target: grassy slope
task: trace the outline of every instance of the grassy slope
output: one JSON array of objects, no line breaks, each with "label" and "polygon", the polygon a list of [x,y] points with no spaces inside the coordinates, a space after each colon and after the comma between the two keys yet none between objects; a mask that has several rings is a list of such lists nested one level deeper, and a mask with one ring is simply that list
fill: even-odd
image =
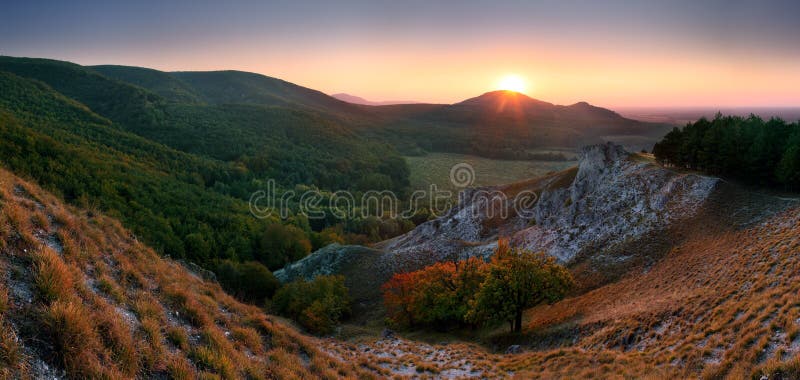
[{"label": "grassy slope", "polygon": [[317,340],[300,335],[290,327],[264,314],[259,308],[241,304],[223,292],[217,284],[204,281],[174,262],[162,259],[151,249],[139,242],[114,219],[66,206],[51,195],[0,168],[0,267],[5,274],[0,280],[0,378],[51,377],[63,368],[70,378],[196,378],[216,375],[225,378],[362,378],[366,375],[351,363],[338,362],[319,350]]},{"label": "grassy slope", "polygon": [[[758,219],[752,212],[773,212],[786,206],[785,201],[749,193],[725,184],[696,220],[669,232],[675,243],[664,258],[647,271],[634,273],[615,283],[551,306],[532,310],[528,329],[542,331],[540,338],[549,336],[546,331],[571,330],[578,338],[576,346],[582,349],[609,348],[617,359],[630,363],[627,367],[615,369],[635,376],[654,371],[662,371],[683,376],[724,377],[741,378],[782,363],[798,369],[797,363],[800,353],[800,305],[793,296],[800,290],[798,274],[800,263],[795,254],[800,247],[800,210],[796,204],[756,225],[749,223]],[[749,224],[746,228],[734,227]]]}]

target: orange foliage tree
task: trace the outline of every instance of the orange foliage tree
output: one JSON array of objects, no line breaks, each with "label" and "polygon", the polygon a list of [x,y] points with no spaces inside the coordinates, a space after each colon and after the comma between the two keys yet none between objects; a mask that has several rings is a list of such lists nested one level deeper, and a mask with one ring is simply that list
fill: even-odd
[{"label": "orange foliage tree", "polygon": [[483,260],[476,258],[471,258],[463,261],[438,263],[414,272],[396,274],[383,286],[384,300],[390,320],[398,325],[407,326],[420,324],[429,325],[439,328],[446,328],[455,325],[463,325],[467,323],[465,317],[468,311],[471,298],[477,293],[482,282],[487,264]]},{"label": "orange foliage tree", "polygon": [[472,326],[499,321],[509,321],[512,331],[521,331],[523,311],[542,303],[554,302],[564,297],[573,285],[573,280],[568,270],[557,263],[555,259],[544,254],[511,248],[507,240],[501,239],[489,264],[478,258],[470,258],[462,261],[437,263],[414,272],[396,274],[382,287],[386,309],[391,321],[400,326],[426,325],[438,328],[467,325]]}]

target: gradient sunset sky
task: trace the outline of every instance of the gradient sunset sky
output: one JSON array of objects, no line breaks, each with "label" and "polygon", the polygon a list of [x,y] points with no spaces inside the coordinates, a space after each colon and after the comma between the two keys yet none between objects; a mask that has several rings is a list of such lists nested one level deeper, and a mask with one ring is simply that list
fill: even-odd
[{"label": "gradient sunset sky", "polygon": [[284,1],[221,3],[201,1],[133,2],[122,4],[111,1],[48,2],[34,0],[0,5],[0,55],[54,58],[84,64],[117,64],[149,67],[161,70],[208,70],[231,69],[257,72],[330,93],[345,92],[373,100],[407,100],[452,103],[495,89],[500,78],[513,73],[525,79],[529,96],[565,105],[583,100],[601,106],[800,106],[800,1],[461,1],[322,1],[318,2]]}]

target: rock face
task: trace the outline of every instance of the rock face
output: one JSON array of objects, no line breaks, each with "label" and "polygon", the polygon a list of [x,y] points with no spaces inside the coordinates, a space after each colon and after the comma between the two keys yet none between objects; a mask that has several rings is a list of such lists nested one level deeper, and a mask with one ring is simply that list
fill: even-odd
[{"label": "rock face", "polygon": [[632,157],[618,145],[606,144],[588,147],[583,149],[577,174],[572,184],[567,188],[544,191],[535,207],[535,225],[514,233],[512,243],[533,250],[542,250],[564,262],[569,262],[586,246],[610,247],[662,227],[679,219],[691,217],[709,196],[718,182],[717,178],[691,174],[681,174]]},{"label": "rock face", "polygon": [[[695,174],[683,174],[668,170],[631,155],[618,145],[610,143],[586,147],[581,152],[579,165],[572,181],[568,183],[568,172],[532,183],[529,189],[539,196],[532,209],[514,211],[514,200],[498,195],[509,192],[510,186],[472,190],[462,193],[460,204],[442,217],[424,224],[405,235],[393,240],[385,247],[384,264],[391,267],[391,261],[408,263],[438,261],[448,259],[490,255],[495,247],[498,234],[511,237],[512,245],[538,251],[544,251],[565,263],[572,261],[581,250],[588,246],[607,248],[645,234],[682,218],[691,217],[713,190],[719,179]],[[506,208],[508,217],[492,224],[487,216],[488,206],[494,202]]]},{"label": "rock face", "polygon": [[[663,168],[642,157],[629,154],[621,146],[609,143],[587,147],[582,150],[578,167],[542,178],[512,185],[464,190],[458,204],[441,217],[422,224],[412,231],[384,243],[378,255],[371,255],[368,262],[358,263],[365,256],[355,247],[331,246],[323,249],[275,274],[281,281],[299,275],[307,277],[317,273],[343,273],[342,268],[355,265],[378,274],[377,278],[386,279],[394,273],[418,269],[436,262],[478,256],[487,258],[492,254],[499,236],[510,236],[512,245],[547,253],[568,264],[590,246],[592,251],[607,252],[616,246],[643,236],[684,218],[690,218],[710,195],[718,182],[718,178],[681,173]],[[518,203],[517,194],[534,194],[538,198],[527,207]]]}]

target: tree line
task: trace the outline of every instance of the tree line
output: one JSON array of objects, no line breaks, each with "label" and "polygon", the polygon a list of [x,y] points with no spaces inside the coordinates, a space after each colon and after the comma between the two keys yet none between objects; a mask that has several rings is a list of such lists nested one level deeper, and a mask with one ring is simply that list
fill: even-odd
[{"label": "tree line", "polygon": [[710,174],[736,179],[752,185],[778,187],[794,190],[800,189],[800,126],[799,122],[789,123],[778,118],[766,120],[754,115],[747,117],[717,115],[711,120],[703,118],[682,128],[675,128],[653,147],[653,153],[658,161],[664,165],[704,172]]}]

